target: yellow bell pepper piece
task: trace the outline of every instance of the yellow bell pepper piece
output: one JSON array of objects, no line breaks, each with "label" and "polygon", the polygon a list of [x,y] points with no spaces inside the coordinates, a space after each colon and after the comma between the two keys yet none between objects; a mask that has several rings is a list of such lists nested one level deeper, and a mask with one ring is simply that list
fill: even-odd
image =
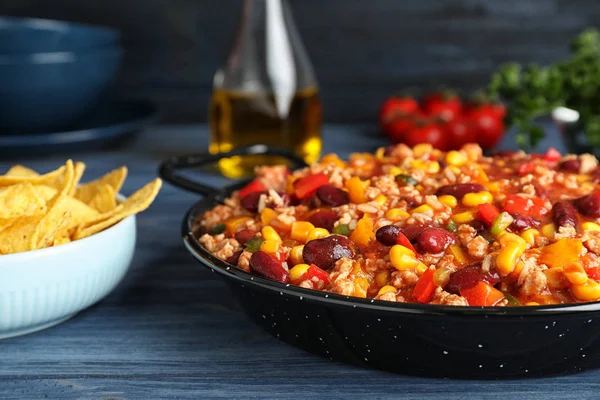
[{"label": "yellow bell pepper piece", "polygon": [[580,240],[567,238],[563,238],[553,244],[543,247],[538,262],[542,264],[546,264],[549,268],[556,267],[566,267],[572,264],[579,263],[579,256],[582,250],[582,243]]},{"label": "yellow bell pepper piece", "polygon": [[359,220],[355,229],[351,234],[350,238],[353,242],[359,246],[363,247],[369,244],[371,240],[375,239],[374,225],[369,215],[365,214],[361,220]]},{"label": "yellow bell pepper piece", "polygon": [[361,204],[367,201],[365,194],[366,189],[369,185],[371,181],[362,181],[358,176],[353,176],[347,181],[345,185],[348,190],[349,197],[351,202],[357,204]]}]

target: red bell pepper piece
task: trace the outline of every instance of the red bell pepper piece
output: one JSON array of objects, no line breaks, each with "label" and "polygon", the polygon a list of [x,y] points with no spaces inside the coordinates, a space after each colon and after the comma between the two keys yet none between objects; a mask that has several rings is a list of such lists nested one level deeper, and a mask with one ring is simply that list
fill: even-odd
[{"label": "red bell pepper piece", "polygon": [[478,211],[480,219],[485,223],[488,227],[492,225],[493,222],[499,214],[498,209],[491,203],[484,203],[479,205],[478,206]]},{"label": "red bell pepper piece", "polygon": [[519,166],[517,172],[519,176],[522,176],[533,173],[535,170],[536,165],[532,162],[525,162]]},{"label": "red bell pepper piece", "polygon": [[306,275],[301,279],[306,280],[310,280],[314,277],[316,277],[320,280],[327,282],[329,277],[329,274],[314,264],[311,264],[310,266],[304,275]]},{"label": "red bell pepper piece", "polygon": [[584,269],[590,279],[597,281],[600,281],[600,268],[595,267],[592,268],[584,267]]},{"label": "red bell pepper piece", "polygon": [[546,202],[544,199],[537,197],[530,197],[526,198],[512,194],[507,194],[503,210],[512,214],[514,213],[523,214],[538,218],[548,214],[548,209],[544,207]]},{"label": "red bell pepper piece", "polygon": [[435,270],[431,269],[427,269],[419,279],[415,285],[412,296],[420,303],[428,303],[433,296],[435,285],[433,279]]},{"label": "red bell pepper piece", "polygon": [[543,157],[544,160],[551,162],[556,162],[560,161],[561,157],[561,153],[557,150],[552,147],[547,150],[547,151]]},{"label": "red bell pepper piece", "polygon": [[248,195],[255,192],[263,192],[267,190],[267,188],[259,179],[255,179],[247,185],[241,189],[239,191],[239,195],[240,199],[242,199]]},{"label": "red bell pepper piece", "polygon": [[493,306],[503,299],[505,298],[504,294],[490,285],[480,280],[475,286],[461,289],[460,294],[467,299],[470,306]]},{"label": "red bell pepper piece", "polygon": [[404,233],[400,232],[397,239],[396,244],[402,245],[403,246],[409,249],[414,252],[417,256],[419,255],[410,241]]},{"label": "red bell pepper piece", "polygon": [[321,173],[304,177],[297,180],[293,183],[294,189],[295,194],[298,199],[305,199],[309,197],[316,192],[318,188],[328,183],[328,179],[327,175]]}]

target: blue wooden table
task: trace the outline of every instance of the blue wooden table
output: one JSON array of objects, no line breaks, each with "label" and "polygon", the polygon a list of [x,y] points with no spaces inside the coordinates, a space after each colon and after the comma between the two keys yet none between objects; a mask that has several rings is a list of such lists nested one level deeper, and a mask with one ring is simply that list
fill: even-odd
[{"label": "blue wooden table", "polygon": [[[122,284],[104,300],[59,326],[26,336],[0,341],[0,399],[236,399],[257,398],[280,399],[326,398],[337,399],[460,399],[475,398],[498,399],[579,399],[600,397],[600,370],[562,377],[505,381],[455,381],[408,377],[350,366],[314,356],[280,342],[257,328],[240,310],[219,278],[193,260],[181,243],[179,229],[183,213],[197,200],[196,196],[166,185],[152,207],[138,217],[139,240],[132,269]],[[159,161],[173,155],[205,150],[207,141],[206,127],[158,127],[143,133],[133,143],[118,151],[71,154],[72,158],[88,163],[87,177],[91,178],[123,163],[129,166],[130,176],[123,190],[127,195],[155,176]],[[325,130],[325,152],[336,151],[341,154],[372,149],[386,142],[367,127],[328,126]],[[49,170],[62,162],[66,155],[49,155],[43,158],[17,160],[40,170]],[[553,144],[563,150],[553,135],[541,147]],[[216,185],[224,182],[215,176],[206,178]],[[11,163],[2,161],[0,168],[5,169]],[[512,147],[508,139],[501,147]]]}]

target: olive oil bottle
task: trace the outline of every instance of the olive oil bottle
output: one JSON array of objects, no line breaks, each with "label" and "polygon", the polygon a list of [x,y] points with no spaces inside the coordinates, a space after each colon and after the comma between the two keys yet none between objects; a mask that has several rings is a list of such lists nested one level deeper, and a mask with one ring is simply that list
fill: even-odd
[{"label": "olive oil bottle", "polygon": [[[287,0],[245,0],[242,16],[234,46],[224,66],[215,75],[209,112],[210,138],[209,151],[214,154],[226,152],[238,147],[256,144],[265,144],[273,147],[290,149],[309,163],[317,160],[321,151],[321,131],[322,109],[318,86],[310,63],[295,27]],[[223,159],[219,164],[221,172],[228,177],[237,178],[251,174],[257,165],[280,163],[284,160],[269,156],[246,156]]]}]

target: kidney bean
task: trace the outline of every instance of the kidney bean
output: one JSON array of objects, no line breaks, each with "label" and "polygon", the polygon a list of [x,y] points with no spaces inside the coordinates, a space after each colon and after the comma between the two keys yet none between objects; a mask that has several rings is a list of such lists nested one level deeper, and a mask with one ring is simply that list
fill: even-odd
[{"label": "kidney bean", "polygon": [[574,204],[577,208],[581,214],[593,218],[600,218],[600,193],[596,193],[588,195],[579,198],[574,200]]},{"label": "kidney bean", "polygon": [[475,286],[479,281],[483,281],[493,286],[499,282],[500,282],[500,277],[497,272],[493,272],[483,273],[479,264],[473,264],[451,274],[448,282],[444,289],[450,293],[459,294],[461,290]]},{"label": "kidney bean", "polygon": [[574,172],[578,172],[581,165],[581,161],[578,159],[570,159],[572,160],[567,160],[563,162],[560,164],[560,168],[565,170]]},{"label": "kidney bean", "polygon": [[487,230],[487,228],[483,221],[477,219],[468,224],[471,226],[479,233]]},{"label": "kidney bean", "polygon": [[537,196],[538,197],[545,199],[547,199],[549,198],[547,190],[542,186],[537,183],[533,183],[534,188]]},{"label": "kidney bean", "polygon": [[443,252],[448,246],[456,241],[455,235],[442,228],[430,227],[423,230],[416,238],[416,243],[420,250],[427,253],[436,254]]},{"label": "kidney bean", "polygon": [[243,229],[241,230],[235,234],[234,238],[238,241],[240,245],[243,245],[251,239],[256,235],[256,231],[249,229]]},{"label": "kidney bean", "polygon": [[571,202],[567,201],[559,201],[553,205],[552,212],[554,221],[557,227],[564,226],[571,226],[576,227],[578,220],[578,215],[577,211]]},{"label": "kidney bean", "polygon": [[276,203],[272,201],[267,202],[266,206],[270,208],[285,207],[289,206],[291,202],[291,198],[288,194],[277,192],[281,199],[281,202]]},{"label": "kidney bean", "polygon": [[283,267],[282,263],[263,251],[257,251],[251,256],[249,264],[251,271],[260,276],[280,282],[285,283],[289,283],[289,273]]},{"label": "kidney bean", "polygon": [[512,157],[515,153],[516,155],[516,151],[506,150],[501,150],[494,152],[491,154],[492,156],[505,157]]},{"label": "kidney bean", "polygon": [[429,227],[429,225],[406,225],[401,228],[401,232],[410,240],[408,241],[414,242],[419,234],[425,229]]},{"label": "kidney bean", "polygon": [[266,192],[252,192],[244,197],[240,202],[241,206],[245,209],[251,212],[257,212],[258,210],[258,206],[260,198],[261,195],[266,194],[268,193]]},{"label": "kidney bean", "polygon": [[302,254],[304,262],[308,264],[314,264],[325,270],[329,270],[334,267],[335,262],[341,258],[344,257],[350,258],[354,256],[354,252],[351,241],[347,237],[340,235],[332,235],[320,239],[312,240],[305,244],[303,250]]},{"label": "kidney bean", "polygon": [[395,145],[392,145],[385,147],[384,154],[386,156],[391,156],[394,151],[396,146]]},{"label": "kidney bean", "polygon": [[311,223],[316,227],[324,228],[331,232],[333,230],[334,224],[338,220],[338,215],[336,212],[329,210],[321,210],[312,214],[307,220],[307,221]]},{"label": "kidney bean", "polygon": [[321,200],[323,204],[333,207],[335,207],[350,203],[349,202],[349,196],[347,192],[343,190],[332,185],[327,184],[322,186],[318,188],[317,192],[317,197]]},{"label": "kidney bean", "polygon": [[447,195],[451,195],[459,200],[463,198],[467,193],[474,193],[484,191],[487,189],[485,187],[479,184],[465,183],[460,184],[445,185],[439,188],[436,192],[437,196]]},{"label": "kidney bean", "polygon": [[512,232],[515,232],[519,233],[527,229],[532,228],[537,228],[540,226],[540,222],[534,219],[530,216],[514,213],[513,212],[512,216],[514,220],[508,229]]},{"label": "kidney bean", "polygon": [[234,252],[230,257],[226,259],[226,262],[230,264],[237,265],[239,258],[243,251],[241,250],[237,250],[239,251]]},{"label": "kidney bean", "polygon": [[376,235],[376,240],[381,243],[387,246],[392,246],[396,244],[398,239],[398,236],[401,231],[399,227],[392,225],[388,225],[382,227],[377,230]]}]

